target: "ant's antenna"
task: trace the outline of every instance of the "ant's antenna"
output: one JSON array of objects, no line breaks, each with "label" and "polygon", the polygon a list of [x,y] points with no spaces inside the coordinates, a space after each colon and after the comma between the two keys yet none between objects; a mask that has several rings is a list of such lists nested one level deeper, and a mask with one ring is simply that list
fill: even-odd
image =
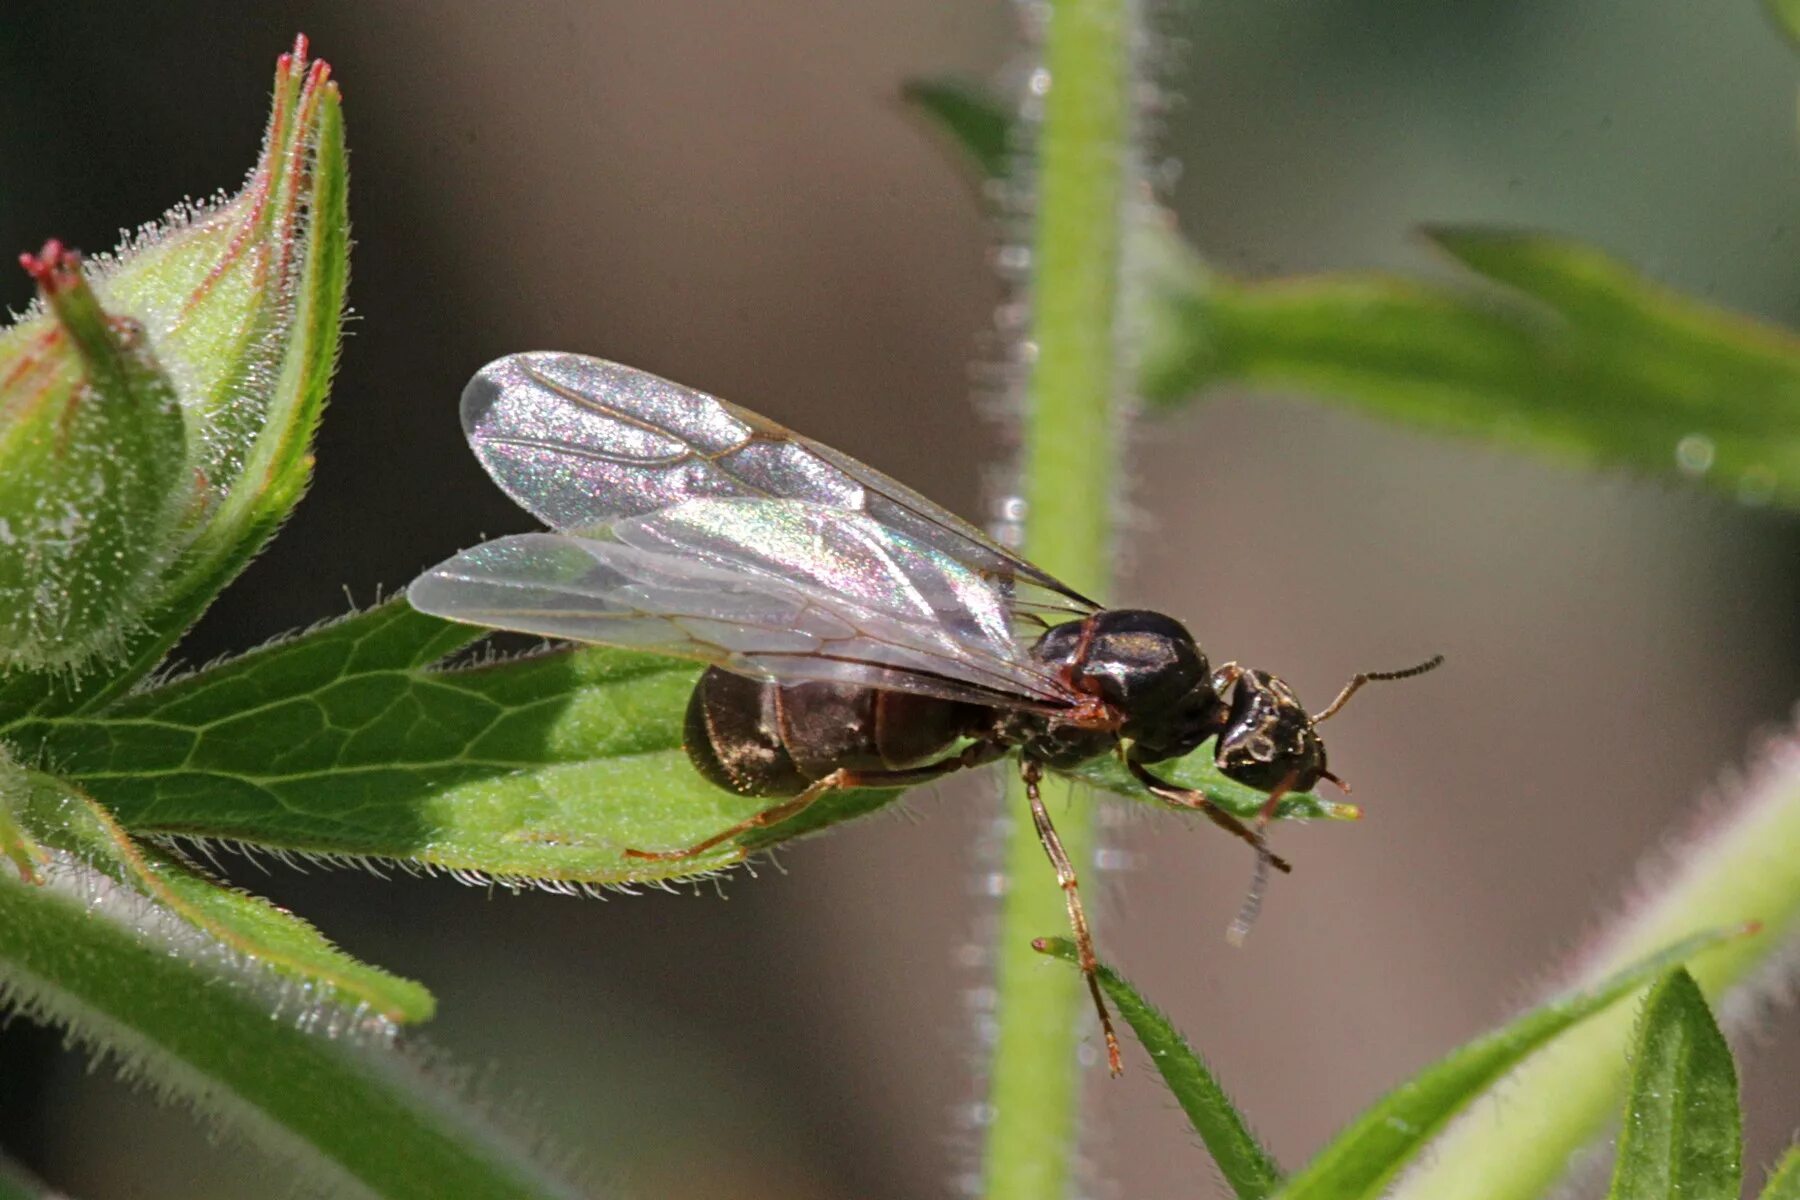
[{"label": "ant's antenna", "polygon": [[1397,671],[1360,673],[1354,676],[1327,708],[1311,718],[1314,724],[1324,722],[1337,713],[1357,691],[1369,682],[1402,680],[1423,674],[1440,666],[1445,660],[1441,653],[1411,668]]},{"label": "ant's antenna", "polygon": [[[1269,877],[1269,868],[1275,860],[1268,848],[1266,829],[1281,800],[1295,784],[1295,776],[1290,776],[1270,792],[1251,828],[1244,832],[1252,842],[1257,855],[1252,878],[1237,915],[1227,932],[1227,941],[1241,947],[1260,913]],[[1369,682],[1407,679],[1433,670],[1444,662],[1444,656],[1439,654],[1422,663],[1403,670],[1387,672],[1368,672],[1355,675],[1328,707],[1310,719],[1315,724],[1325,721],[1338,712],[1356,692]],[[1329,779],[1348,793],[1349,788],[1337,776],[1322,770],[1319,777]]]}]

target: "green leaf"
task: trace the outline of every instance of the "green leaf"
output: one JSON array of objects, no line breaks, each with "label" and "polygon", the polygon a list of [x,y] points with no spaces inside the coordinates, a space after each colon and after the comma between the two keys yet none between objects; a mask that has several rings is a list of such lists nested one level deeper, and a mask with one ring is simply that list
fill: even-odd
[{"label": "green leaf", "polygon": [[914,105],[966,152],[984,177],[997,180],[1006,177],[1012,166],[1012,122],[983,88],[953,78],[909,80],[903,87],[902,98]]},{"label": "green leaf", "polygon": [[1610,1193],[1611,1200],[1736,1200],[1740,1189],[1742,1139],[1737,1077],[1731,1053],[1698,985],[1684,968],[1675,968],[1646,997],[1636,1043],[1631,1084],[1627,1098]]},{"label": "green leaf", "polygon": [[[1800,932],[1800,733],[1792,726],[1767,739],[1763,749],[1715,796],[1703,831],[1696,831],[1669,856],[1659,856],[1655,888],[1637,890],[1627,908],[1589,938],[1581,960],[1568,969],[1570,982],[1590,987],[1653,951],[1701,929],[1737,927],[1744,933],[1687,964],[1713,1002],[1727,1002],[1780,963]],[[1618,1005],[1562,1035],[1518,1068],[1506,1082],[1503,1102],[1481,1104],[1454,1123],[1392,1193],[1392,1200],[1537,1200],[1553,1189],[1583,1148],[1615,1127],[1628,1085],[1628,1059],[1639,1016],[1633,1006]]]},{"label": "green leaf", "polygon": [[1672,967],[1734,936],[1733,931],[1715,931],[1685,939],[1596,985],[1536,1009],[1495,1032],[1467,1044],[1407,1081],[1358,1117],[1298,1174],[1292,1176],[1280,1195],[1284,1200],[1373,1200],[1451,1119],[1536,1049],[1575,1024],[1602,1011]]},{"label": "green leaf", "polygon": [[323,1194],[374,1194],[389,1200],[519,1200],[576,1195],[478,1122],[442,1085],[382,1042],[377,1021],[314,999],[255,964],[211,953],[208,943],[130,890],[118,888],[67,854],[57,854],[47,886],[29,886],[0,871],[0,1009],[65,1029],[73,1041],[115,1059],[122,1070],[250,1138],[290,1166],[280,1176]]},{"label": "green leaf", "polygon": [[336,948],[307,922],[265,900],[222,884],[162,849],[133,842],[100,806],[61,780],[31,772],[26,802],[14,806],[40,846],[65,852],[85,866],[134,891],[213,942],[216,955],[258,965],[280,976],[301,982],[314,999],[373,1014],[396,1024],[430,1019],[436,1003],[423,986],[358,961]]},{"label": "green leaf", "polygon": [[48,862],[46,852],[20,823],[21,811],[29,804],[34,786],[32,775],[14,758],[5,744],[0,741],[0,857],[7,860],[23,882],[36,885],[43,882],[42,870]]},{"label": "green leaf", "polygon": [[1770,1177],[1760,1196],[1760,1200],[1800,1200],[1800,1146],[1790,1149]]},{"label": "green leaf", "polygon": [[0,1200],[60,1200],[57,1194],[41,1181],[35,1178],[21,1166],[4,1155],[0,1155]]},{"label": "green leaf", "polygon": [[679,661],[604,649],[560,652],[457,670],[434,671],[431,664],[481,636],[481,631],[420,614],[398,600],[119,703],[100,716],[27,722],[7,734],[19,745],[33,747],[134,831],[291,849],[308,854],[403,860],[509,880],[623,882],[689,874],[727,864],[742,854],[729,848],[679,865],[629,860],[623,850],[686,846],[758,810],[765,803],[713,788],[692,771],[680,749],[680,720],[695,671]]},{"label": "green leaf", "polygon": [[[1150,218],[1135,232],[1132,275],[1139,285],[1140,388],[1151,405],[1168,408],[1225,384],[1302,390],[1408,426],[1515,447],[1564,462],[1694,479],[1743,501],[1800,507],[1800,339],[1783,329],[1682,297],[1594,249],[1551,236],[1441,227],[1428,234],[1450,256],[1503,291],[1438,286],[1379,274],[1348,274],[1243,283],[1211,271],[1165,222]],[[982,165],[992,163],[989,124],[1006,118],[990,100],[979,118],[961,111],[982,107],[978,93],[962,88],[956,109],[929,102],[923,108]]]},{"label": "green leaf", "polygon": [[566,650],[450,670],[432,670],[436,661],[480,637],[482,631],[420,614],[398,600],[113,705],[100,716],[24,720],[3,732],[103,803],[132,832],[278,848],[327,857],[402,860],[501,881],[626,884],[699,874],[741,861],[747,852],[891,802],[896,792],[852,792],[831,796],[795,820],[694,858],[663,862],[627,857],[625,850],[683,848],[756,813],[769,803],[716,788],[695,773],[681,747],[682,720],[697,669],[683,661],[605,648]]},{"label": "green leaf", "polygon": [[[627,857],[624,851],[685,848],[764,809],[770,802],[717,788],[695,773],[681,747],[683,719],[697,669],[684,661],[600,647],[555,651],[512,660],[438,671],[432,664],[480,637],[482,631],[420,614],[398,600],[112,705],[97,715],[26,719],[0,730],[26,760],[56,763],[59,774],[98,800],[131,832],[281,848],[312,855],[401,860],[507,881],[626,884],[690,876],[733,864],[755,851],[892,803],[895,791],[855,791],[830,795],[787,823],[751,833],[706,855],[669,862]],[[1233,811],[1253,813],[1261,795],[1243,789],[1220,797]],[[1331,811],[1296,796],[1284,811],[1307,816]],[[1135,783],[1121,779],[1119,789],[1143,798]]]},{"label": "green leaf", "polygon": [[[1208,1068],[1164,1015],[1143,1000],[1133,986],[1104,964],[1098,971],[1103,989],[1137,1037],[1216,1162],[1220,1172],[1240,1200],[1261,1200],[1275,1192],[1283,1176],[1278,1166],[1256,1137]],[[1071,964],[1079,962],[1074,944],[1066,938],[1046,938],[1033,942],[1034,948]]]}]

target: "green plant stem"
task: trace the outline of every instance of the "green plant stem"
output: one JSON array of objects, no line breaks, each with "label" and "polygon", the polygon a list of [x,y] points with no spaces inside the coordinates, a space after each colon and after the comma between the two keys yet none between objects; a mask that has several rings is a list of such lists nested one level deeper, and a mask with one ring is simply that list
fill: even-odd
[{"label": "green plant stem", "polygon": [[[1079,590],[1103,591],[1109,575],[1115,435],[1112,399],[1119,384],[1117,297],[1132,115],[1129,90],[1135,6],[1130,0],[1053,0],[1044,52],[1050,83],[1037,152],[1037,223],[1033,241],[1033,362],[1024,421],[1022,484],[1029,522],[1026,550],[1032,559]],[[1068,928],[1064,905],[1016,782],[1007,797],[1014,816],[1003,863],[1009,885],[1001,913],[998,953],[998,1032],[988,1091],[994,1115],[986,1140],[985,1191],[990,1200],[1053,1200],[1068,1193],[1080,1095],[1075,1040],[1092,1020],[1079,976],[1046,963],[1032,950],[1032,939]],[[1083,792],[1068,806],[1051,803],[1061,839],[1078,871],[1091,864],[1095,837],[1090,799]]]},{"label": "green plant stem", "polygon": [[[1762,932],[1729,942],[1691,964],[1690,971],[1712,1003],[1751,979],[1800,934],[1800,740],[1790,733],[1754,776],[1733,810],[1716,816],[1717,827],[1705,841],[1688,849],[1655,889],[1605,937],[1578,970],[1578,983],[1586,984],[1700,929],[1760,920]],[[1625,1005],[1579,1026],[1532,1059],[1500,1087],[1501,1101],[1474,1110],[1438,1140],[1429,1163],[1413,1173],[1391,1196],[1396,1200],[1530,1200],[1543,1194],[1564,1173],[1572,1156],[1601,1134],[1616,1118],[1622,1104],[1635,1012]]]}]

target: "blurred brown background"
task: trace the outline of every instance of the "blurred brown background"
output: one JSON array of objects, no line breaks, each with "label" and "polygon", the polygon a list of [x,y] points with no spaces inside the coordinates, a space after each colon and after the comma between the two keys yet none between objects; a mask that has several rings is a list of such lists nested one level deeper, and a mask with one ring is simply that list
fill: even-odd
[{"label": "blurred brown background", "polygon": [[[354,319],[310,497],[274,548],[214,610],[185,653],[199,661],[368,599],[477,537],[527,528],[461,445],[454,400],[473,368],[505,351],[555,347],[604,354],[737,399],[873,463],[968,515],[981,516],[980,473],[1003,443],[970,415],[970,364],[998,293],[969,183],[896,98],[907,77],[952,72],[994,80],[1016,65],[1015,14],[1006,2],[610,0],[586,3],[26,3],[0,10],[0,247],[28,249],[50,234],[94,250],[184,195],[235,186],[254,157],[273,59],[302,28],[345,86],[353,161]],[[1301,871],[1278,886],[1247,950],[1222,941],[1249,864],[1212,832],[1120,804],[1101,945],[1190,1031],[1286,1162],[1298,1162],[1378,1091],[1508,1013],[1616,902],[1635,868],[1800,692],[1800,532],[1791,518],[1656,484],[1585,476],[1371,425],[1310,403],[1226,395],[1149,428],[1131,458],[1135,564],[1113,597],[1187,617],[1212,653],[1276,669],[1317,700],[1354,671],[1449,655],[1439,675],[1370,693],[1333,726],[1333,758],[1371,814],[1360,826],[1282,830]],[[877,817],[786,852],[778,870],[700,894],[584,902],[355,875],[238,872],[362,955],[427,981],[444,1003],[428,1038],[483,1076],[482,1089],[588,1163],[604,1195],[899,1199],[954,1194],[975,1164],[971,939],[989,908],[978,850],[993,804],[979,783],[912,799],[919,821]],[[1185,227],[1222,267],[1254,274],[1365,266],[1436,269],[1406,232],[1425,220],[1541,226],[1598,242],[1681,288],[1797,325],[1795,62],[1750,1],[1194,0],[1163,16],[1178,50],[1161,150],[1186,164],[1175,198]],[[15,1023],[0,1034],[0,1143],[77,1196],[159,1198],[252,1195],[271,1168],[61,1053],[54,1036]],[[1141,1059],[1123,1083],[1093,1081],[1092,1194],[1131,1198],[1208,1194],[1212,1170]],[[1745,1066],[1752,1164],[1767,1162],[1800,1122],[1800,1017],[1780,1017]],[[29,296],[22,274],[0,285],[15,307]]]}]

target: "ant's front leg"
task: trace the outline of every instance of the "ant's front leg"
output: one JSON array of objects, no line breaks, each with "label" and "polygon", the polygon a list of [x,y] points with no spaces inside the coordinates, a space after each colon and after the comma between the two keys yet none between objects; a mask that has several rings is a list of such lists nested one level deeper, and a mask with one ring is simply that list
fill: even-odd
[{"label": "ant's front leg", "polygon": [[[1285,873],[1291,873],[1291,864],[1268,849],[1265,833],[1266,817],[1261,814],[1254,827],[1248,827],[1222,810],[1201,791],[1179,788],[1158,778],[1128,754],[1125,763],[1131,772],[1153,795],[1177,807],[1200,811],[1216,824],[1251,844],[1257,855],[1250,885],[1247,889],[1238,914],[1227,931],[1227,940],[1234,945],[1242,945],[1259,914],[1267,884],[1269,867],[1273,866]],[[1294,782],[1291,776],[1272,792],[1263,810],[1270,815]]]},{"label": "ant's front leg", "polygon": [[1268,855],[1269,863],[1284,873],[1291,873],[1293,867],[1285,859],[1266,850],[1266,839],[1222,809],[1200,790],[1181,788],[1152,774],[1143,764],[1127,753],[1125,764],[1130,773],[1153,795],[1174,807],[1189,811],[1199,811],[1221,828]]}]

